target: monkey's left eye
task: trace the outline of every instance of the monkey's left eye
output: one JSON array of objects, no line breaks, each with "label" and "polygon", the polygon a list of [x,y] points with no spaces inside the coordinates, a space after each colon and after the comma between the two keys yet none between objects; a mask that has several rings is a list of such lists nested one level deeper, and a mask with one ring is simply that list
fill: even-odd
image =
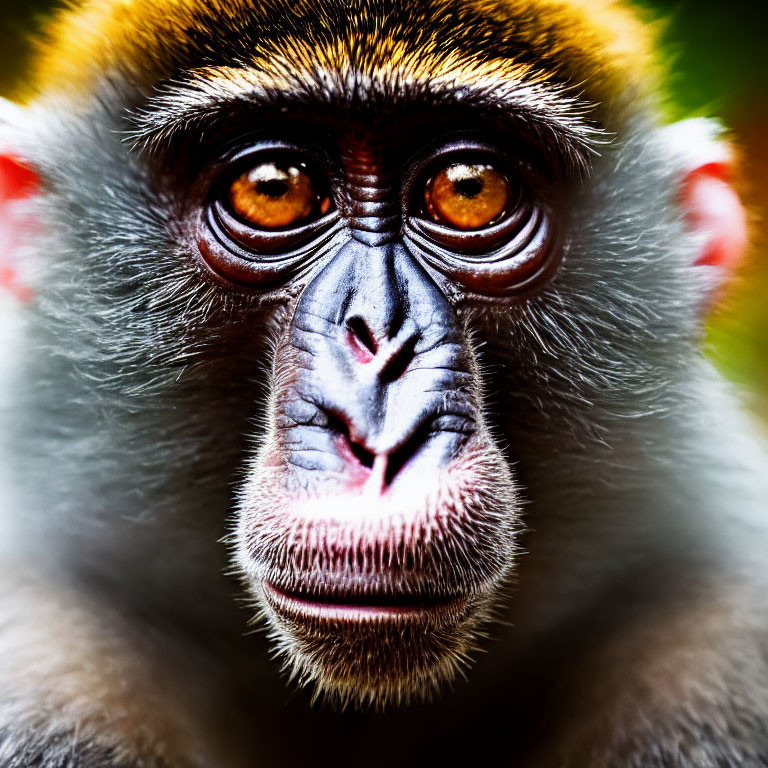
[{"label": "monkey's left eye", "polygon": [[512,195],[510,182],[506,176],[490,165],[478,163],[454,163],[441,170],[428,180],[424,192],[424,198],[427,211],[434,221],[446,224],[461,230],[476,230],[490,225],[502,216],[509,207]]},{"label": "monkey's left eye", "polygon": [[404,189],[404,200],[410,211],[405,227],[405,236],[410,248],[436,269],[455,282],[476,293],[490,296],[523,294],[542,284],[553,272],[562,251],[559,247],[559,231],[555,226],[556,195],[533,157],[523,150],[517,155],[500,151],[490,144],[472,139],[461,139],[439,148],[424,159],[415,162]]}]

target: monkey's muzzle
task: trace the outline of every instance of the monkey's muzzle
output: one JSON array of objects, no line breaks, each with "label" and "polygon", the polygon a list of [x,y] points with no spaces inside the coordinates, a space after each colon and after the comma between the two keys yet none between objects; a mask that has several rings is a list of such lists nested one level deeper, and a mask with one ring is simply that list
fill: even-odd
[{"label": "monkey's muzzle", "polygon": [[511,471],[484,424],[473,354],[452,307],[434,282],[400,246],[367,247],[352,241],[311,281],[296,304],[290,326],[276,346],[270,432],[242,495],[238,538],[240,565],[296,673],[346,697],[399,698],[452,676],[471,647],[474,630],[512,566],[518,503]]}]

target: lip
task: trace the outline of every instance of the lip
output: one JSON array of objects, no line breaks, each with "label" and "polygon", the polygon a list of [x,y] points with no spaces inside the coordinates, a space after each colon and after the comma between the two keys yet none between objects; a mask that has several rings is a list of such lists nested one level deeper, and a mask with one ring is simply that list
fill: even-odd
[{"label": "lip", "polygon": [[416,622],[441,624],[464,613],[468,598],[464,596],[450,596],[416,600],[407,595],[384,594],[370,597],[360,596],[348,600],[329,595],[304,595],[291,592],[264,581],[263,586],[267,601],[276,612],[286,618],[310,620],[319,620],[352,623],[381,622]]}]

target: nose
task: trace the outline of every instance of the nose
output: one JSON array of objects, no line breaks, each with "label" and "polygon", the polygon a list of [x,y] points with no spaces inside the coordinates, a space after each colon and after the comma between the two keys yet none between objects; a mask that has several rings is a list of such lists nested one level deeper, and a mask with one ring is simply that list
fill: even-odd
[{"label": "nose", "polygon": [[455,455],[461,442],[474,430],[474,413],[469,388],[469,370],[464,356],[456,314],[436,284],[402,246],[395,244],[373,247],[352,240],[306,288],[296,309],[291,336],[292,345],[302,354],[295,399],[302,404],[302,419],[307,422],[307,409],[316,408],[324,418],[309,419],[315,425],[322,423],[327,433],[335,433],[332,451],[345,463],[380,475],[383,485],[390,485],[405,469],[415,464],[439,466]]}]

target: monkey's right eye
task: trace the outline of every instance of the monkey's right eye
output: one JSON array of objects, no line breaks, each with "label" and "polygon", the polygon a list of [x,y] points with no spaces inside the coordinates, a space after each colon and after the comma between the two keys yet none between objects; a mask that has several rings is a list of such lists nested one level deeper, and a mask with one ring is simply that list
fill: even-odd
[{"label": "monkey's right eye", "polygon": [[213,271],[231,281],[266,288],[275,287],[306,268],[322,255],[324,247],[338,230],[338,213],[332,204],[329,180],[312,157],[303,150],[276,142],[252,148],[229,160],[228,168],[214,187],[199,230],[198,244],[204,261]]},{"label": "monkey's right eye", "polygon": [[319,191],[315,182],[306,169],[290,162],[278,162],[272,161],[259,163],[234,180],[229,189],[229,201],[233,210],[240,218],[259,229],[281,229],[301,224],[313,216],[327,213],[331,205],[330,197],[323,191]]}]

